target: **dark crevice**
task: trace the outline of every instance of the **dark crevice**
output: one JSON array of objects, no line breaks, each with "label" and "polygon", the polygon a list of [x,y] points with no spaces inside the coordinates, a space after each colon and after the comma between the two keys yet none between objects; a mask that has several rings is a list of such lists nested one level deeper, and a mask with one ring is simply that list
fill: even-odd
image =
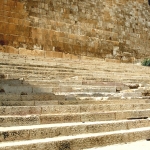
[{"label": "dark crevice", "polygon": [[126,119],[131,120],[144,119],[148,119],[148,117],[132,117],[134,118],[130,117],[132,118],[128,118]]}]

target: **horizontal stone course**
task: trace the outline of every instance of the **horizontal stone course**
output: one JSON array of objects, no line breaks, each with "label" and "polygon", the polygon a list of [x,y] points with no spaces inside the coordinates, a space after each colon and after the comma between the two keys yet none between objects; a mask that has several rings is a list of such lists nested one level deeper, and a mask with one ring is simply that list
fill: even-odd
[{"label": "horizontal stone course", "polygon": [[[28,140],[50,138],[60,136],[65,136],[81,134],[88,133],[106,132],[120,130],[124,130],[143,127],[148,127],[149,125],[149,120],[132,120],[134,121],[128,120],[122,120],[120,121],[107,121],[95,122],[75,123],[66,123],[59,125],[61,124],[44,125],[40,125],[17,127],[12,127],[0,128],[0,136],[1,142],[21,140]],[[7,135],[5,138],[5,134],[7,131]]]},{"label": "horizontal stone course", "polygon": [[37,114],[67,114],[74,113],[99,112],[111,111],[115,111],[134,110],[132,109],[136,110],[143,109],[143,110],[148,109],[150,108],[150,104],[149,103],[145,104],[141,103],[137,104],[132,103],[128,104],[121,104],[121,102],[119,103],[113,104],[92,104],[91,102],[91,105],[86,104],[74,105],[54,105],[54,104],[47,106],[26,106],[6,106],[0,107],[0,114],[3,115],[20,115]]},{"label": "horizontal stone course", "polygon": [[37,124],[35,125],[42,124],[47,124],[60,123],[79,122],[87,122],[91,121],[92,122],[97,121],[101,121],[118,120],[132,118],[145,117],[149,117],[149,109],[144,109],[146,110],[133,110],[118,111],[94,112],[80,113],[62,114],[45,114],[37,115],[15,116],[7,115],[9,116],[0,116],[0,120],[1,120],[0,126],[17,126],[32,125]]},{"label": "horizontal stone course", "polygon": [[[30,149],[34,148],[42,150],[47,149],[53,150],[62,149],[66,148],[66,147],[73,150],[89,148],[93,147],[93,144],[95,147],[100,146],[105,146],[111,144],[117,144],[121,142],[130,142],[132,138],[133,141],[140,140],[144,138],[148,138],[149,131],[149,127],[145,128],[134,129],[130,131],[127,131],[123,130],[122,134],[120,131],[110,132],[106,132],[104,136],[103,133],[88,134],[84,134],[76,136],[68,136],[67,138],[63,136],[61,137],[53,138],[49,138],[41,140],[32,140],[29,142],[30,141],[15,142],[5,143],[1,143],[0,148],[1,150],[8,149],[8,150],[11,149]],[[35,146],[35,143],[39,143],[37,144]]]},{"label": "horizontal stone course", "polygon": [[[115,61],[129,62],[133,62],[135,58],[147,57],[149,53],[148,46],[149,48],[148,36],[147,32],[149,28],[148,20],[149,16],[147,10],[149,13],[148,2],[140,1],[133,3],[129,1],[122,2],[114,1],[108,1],[104,2],[100,1],[91,2],[90,0],[79,1],[74,2],[57,0],[59,1],[25,1],[27,0],[19,1],[10,0],[8,1],[2,0],[0,7],[0,21],[1,25],[0,30],[0,45],[4,46],[5,45],[14,47],[11,49],[0,50],[9,53],[25,54],[29,56],[54,57],[62,58],[65,53],[71,54],[76,59],[78,55],[112,59],[118,59]],[[145,53],[145,45],[147,45],[147,50]],[[70,56],[66,55],[64,56],[70,59]],[[132,16],[128,13],[131,12]],[[139,15],[137,12],[138,8]]]}]

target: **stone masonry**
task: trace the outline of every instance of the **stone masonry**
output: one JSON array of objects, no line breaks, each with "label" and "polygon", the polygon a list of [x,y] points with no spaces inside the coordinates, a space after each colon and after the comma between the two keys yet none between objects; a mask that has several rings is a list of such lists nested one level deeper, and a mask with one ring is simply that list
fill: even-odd
[{"label": "stone masonry", "polygon": [[114,59],[125,62],[130,62],[136,59],[147,57],[150,55],[150,36],[149,32],[150,26],[150,8],[147,0],[97,0],[26,0],[0,0],[0,51],[10,53],[40,56],[45,57],[61,57],[85,56]]},{"label": "stone masonry", "polygon": [[[124,143],[135,142],[140,140],[149,143],[150,135],[150,68],[134,64],[118,63],[107,62],[98,58],[93,58],[77,60],[72,60],[56,58],[51,58],[32,57],[14,54],[0,52],[0,150],[78,150],[103,149],[103,147],[115,144],[119,144],[119,146]],[[150,147],[145,146],[141,147],[145,150]],[[137,149],[137,145],[130,149]]]}]

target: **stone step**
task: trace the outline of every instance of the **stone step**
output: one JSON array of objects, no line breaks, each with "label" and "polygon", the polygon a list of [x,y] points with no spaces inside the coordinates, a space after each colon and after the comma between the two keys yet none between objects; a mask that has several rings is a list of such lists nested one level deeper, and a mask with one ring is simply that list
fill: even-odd
[{"label": "stone step", "polygon": [[64,92],[58,91],[59,92],[54,92],[54,94],[59,95],[73,95],[79,99],[82,99],[83,96],[83,98],[88,97],[87,99],[90,99],[94,97],[99,99],[116,99],[114,98],[119,99],[117,98],[124,99],[139,99],[143,98],[144,95],[142,95],[142,91],[137,91],[123,92],[119,92],[115,91],[117,92],[110,91],[112,92],[102,91],[104,92],[100,91],[102,92],[95,91],[97,92],[92,91],[94,92],[88,91],[81,91],[83,92],[78,91],[72,92],[70,91],[66,92],[68,91]]},{"label": "stone step", "polygon": [[[71,83],[72,79],[74,81],[76,77],[82,78],[86,78],[84,79],[88,80],[88,77],[83,75],[82,73],[82,76],[77,76],[72,74],[68,75],[70,74],[63,75],[65,74],[55,75],[57,74],[53,75],[54,74],[48,75],[42,75],[38,74],[40,75],[28,74],[28,75],[17,73],[19,74],[14,73],[16,74],[6,74],[7,78],[7,79],[11,80],[12,79],[19,79],[21,78],[25,80],[23,81],[28,83],[28,80],[34,80],[38,81],[38,80],[42,81],[43,79],[43,84],[45,80],[49,80],[47,81],[54,80],[62,80],[66,81],[65,80],[67,81],[65,82],[70,81]],[[146,84],[147,82],[147,85],[150,81],[147,79],[136,79],[138,78],[133,79],[129,78],[125,79],[119,79],[119,77],[115,78],[103,76],[102,77],[98,76],[99,77],[95,77],[92,79],[94,83],[95,82],[114,82],[119,83],[117,82],[126,83],[135,83],[133,84],[138,83],[136,84],[142,83]],[[79,82],[85,81],[83,80],[75,80]],[[91,77],[90,79],[89,77],[90,81],[89,83],[91,82]],[[120,80],[117,80],[118,79]]]},{"label": "stone step", "polygon": [[145,150],[149,150],[150,144],[149,140],[145,139],[142,140],[133,142],[128,142],[127,144],[127,142],[119,144],[119,143],[117,144],[105,146],[99,147],[97,147],[86,149],[83,150],[131,150],[135,149],[139,150],[143,149]]},{"label": "stone step", "polygon": [[38,74],[42,75],[59,74],[57,75],[61,74],[65,74],[63,75],[67,74],[71,74],[71,73],[76,75],[80,74],[78,75],[82,74],[80,73],[87,74],[89,73],[81,71],[79,72],[75,72],[71,70],[60,70],[56,68],[57,69],[49,70],[44,70],[40,68],[36,68],[35,72],[34,70],[29,70],[15,69],[10,69],[4,68],[6,69],[0,69],[1,72],[5,74],[5,73],[10,74],[8,73],[12,74],[10,73],[16,73],[17,74],[18,73],[27,75],[28,74],[34,74],[38,75]]},{"label": "stone step", "polygon": [[26,80],[22,82],[24,83],[22,84],[40,85],[38,84],[42,85],[40,84],[45,85],[43,84],[48,85],[46,84],[53,85],[67,86],[72,85],[70,86],[81,85],[90,85],[94,86],[92,85],[97,86],[126,86],[120,82],[104,82],[93,80],[89,81],[83,80],[69,80],[71,81],[65,80],[67,81],[63,80],[59,81],[60,80]]},{"label": "stone step", "polygon": [[[84,104],[84,102],[88,104],[93,104],[91,103],[95,104],[95,103],[99,104],[97,103],[102,104],[135,104],[142,103],[140,104],[150,103],[150,99],[145,99],[147,98],[143,99],[144,98],[136,99],[138,98],[132,99],[119,99],[121,98],[115,99],[116,98],[112,99],[104,99],[106,98],[102,99],[100,97],[100,100],[98,96],[98,98],[93,97],[89,98],[90,97],[83,99],[77,99],[76,101],[80,103],[78,104],[82,104],[82,101]],[[71,102],[71,100],[68,100],[68,102]],[[67,100],[66,101],[67,103]]]},{"label": "stone step", "polygon": [[[68,104],[80,104],[85,103],[89,104],[94,103],[98,104],[98,103],[102,104],[103,103],[125,103],[131,103],[136,102],[134,103],[140,102],[138,103],[144,102],[149,103],[149,96],[146,96],[138,98],[132,98],[132,101],[131,98],[127,99],[119,99],[121,98],[119,94],[117,97],[112,93],[90,93],[79,92],[75,93],[66,93],[62,92],[64,93],[58,93],[54,94],[50,93],[26,94],[28,93],[15,94],[13,93],[12,95],[11,93],[7,94],[0,94],[0,105],[5,106],[14,106],[12,105],[19,106],[26,106],[24,105],[25,103],[28,107],[32,102],[32,106],[39,103],[40,105],[51,104],[56,104],[56,100],[57,102],[57,104],[63,104],[61,105]],[[54,103],[52,102],[53,100],[54,102]]]},{"label": "stone step", "polygon": [[15,106],[17,107],[7,106],[1,106],[0,109],[0,114],[3,115],[22,115],[41,114],[55,114],[76,113],[93,112],[99,112],[112,111],[135,110],[150,109],[150,103],[136,103],[138,104],[130,103],[123,104],[117,103],[119,104],[95,104],[87,105],[89,104],[71,105],[59,105],[41,106],[26,106],[20,107]]},{"label": "stone step", "polygon": [[53,93],[58,92],[86,92],[84,93],[89,92],[93,92],[91,93],[98,92],[114,92],[115,94],[116,90],[116,87],[112,86],[96,86],[86,85],[88,86],[84,85],[75,85],[69,86],[65,85],[67,86],[61,86],[57,88],[58,87],[54,87],[54,89],[52,86],[52,92],[55,92]]},{"label": "stone step", "polygon": [[0,101],[33,101],[31,100],[43,101],[58,100],[65,100],[66,96],[62,95],[56,95],[52,93],[47,93],[43,94],[45,93],[40,94],[42,93],[38,94],[27,94],[29,95],[24,94],[20,95],[21,94],[12,94],[8,93],[10,94],[0,94]]},{"label": "stone step", "polygon": [[[88,82],[87,76],[84,76],[83,74],[80,76],[72,74],[53,74],[45,75],[38,74],[40,75],[32,74],[24,74],[18,73],[12,74],[12,73],[10,74],[6,74],[7,78],[8,79],[1,79],[1,82],[5,83],[6,82],[7,84],[7,80],[11,80],[23,78],[23,82],[24,84],[27,83],[31,84],[34,83],[38,83],[38,81],[45,85],[46,81],[47,80],[50,84],[50,80],[54,81],[54,80],[58,79],[57,80],[61,79],[64,84],[66,84],[70,82],[75,80],[76,82],[80,82],[84,84],[84,85],[88,84],[95,85],[93,84],[98,85],[102,83],[100,82],[106,82],[110,83],[112,82],[117,84],[118,83],[126,84],[129,83],[136,84],[145,83],[145,85],[149,83],[150,85],[149,79],[147,78],[143,79],[137,78],[120,78],[118,75],[118,81],[116,77],[110,77],[102,76],[94,77],[91,81],[91,78]],[[76,77],[81,78],[85,78],[81,80],[75,79],[75,77]],[[89,74],[88,76],[90,76]],[[85,80],[86,78],[86,82]],[[30,81],[31,79],[31,83]]]},{"label": "stone step", "polygon": [[150,117],[150,109],[147,109],[143,110],[130,110],[116,111],[100,112],[82,113],[60,114],[50,114],[32,115],[26,115],[22,116],[18,115],[14,115],[0,116],[0,125],[1,127],[16,126],[26,126],[44,124],[62,123],[81,122],[87,122],[104,121],[117,120],[121,120],[130,118],[149,117]]},{"label": "stone step", "polygon": [[73,75],[58,75],[60,76],[52,75],[49,76],[45,75],[32,75],[34,74],[28,75],[30,74],[26,75],[22,74],[18,73],[19,74],[14,73],[16,74],[7,74],[7,79],[11,80],[12,79],[24,79],[25,81],[28,80],[26,81],[31,80],[37,80],[35,81],[42,80],[63,80],[74,77]]},{"label": "stone step", "polygon": [[[30,61],[23,61],[21,64],[21,60],[17,61],[15,58],[16,61],[10,61],[7,59],[3,63],[3,61],[1,58],[0,65],[1,66],[0,68],[4,68],[4,66],[11,66],[15,68],[20,67],[22,67],[22,69],[26,69],[27,66],[27,68],[34,67],[39,67],[50,68],[57,67],[63,69],[61,68],[65,68],[67,69],[75,67],[74,69],[84,69],[85,71],[85,68],[90,69],[91,67],[95,70],[103,70],[109,72],[111,69],[115,74],[115,72],[119,73],[119,72],[121,73],[122,71],[126,73],[133,72],[131,73],[136,73],[137,70],[140,74],[143,71],[147,71],[145,72],[149,73],[149,70],[146,70],[148,69],[141,66],[138,66],[130,64],[131,65],[123,64],[122,65],[122,66],[119,64],[105,62],[104,63],[103,65],[97,65],[94,61],[89,64],[88,62],[80,61],[65,61],[62,59],[59,61],[55,60],[49,60],[48,64],[46,61],[34,61],[36,60]],[[97,61],[97,63],[100,63],[102,61]],[[113,69],[112,67],[113,65]],[[33,69],[34,71],[34,68]]]},{"label": "stone step", "polygon": [[25,93],[29,94],[33,93],[37,94],[35,93],[46,93],[63,92],[114,92],[115,94],[116,90],[116,87],[112,86],[92,86],[82,85],[66,86],[68,85],[64,86],[54,86],[54,87],[50,85],[45,85],[38,87],[40,86],[24,85],[16,83],[17,84],[19,85],[9,84],[5,84],[1,83],[0,86],[0,90],[4,90],[2,91],[6,93],[11,93],[18,94]]},{"label": "stone step", "polygon": [[138,120],[129,120],[109,121],[92,122],[78,123],[70,123],[56,124],[52,124],[28,126],[24,126],[8,127],[0,127],[0,142],[16,141],[27,140],[39,139],[50,138],[61,136],[65,136],[82,134],[93,133],[97,133],[114,131],[121,130],[128,130],[136,128],[147,127],[149,127],[150,125],[150,121],[149,119],[143,120],[145,119],[140,119]]},{"label": "stone step", "polygon": [[[40,106],[44,105],[42,106],[47,105],[60,105],[58,104],[64,105],[64,102],[61,100],[55,100],[45,101],[39,100],[41,101],[36,100],[33,100],[29,101],[2,101],[0,102],[0,106]],[[77,102],[72,103],[75,104],[77,104]]]},{"label": "stone step", "polygon": [[[33,101],[44,101],[59,100],[63,100],[65,104],[65,101],[69,101],[72,102],[77,100],[78,101],[87,101],[87,102],[91,101],[96,102],[100,102],[105,103],[107,99],[111,104],[111,101],[117,103],[115,102],[119,102],[123,103],[126,102],[130,103],[135,102],[135,103],[140,102],[148,102],[149,97],[145,98],[147,97],[125,99],[120,99],[120,97],[116,97],[108,98],[108,97],[110,97],[114,94],[110,93],[100,93],[96,92],[90,93],[91,92],[86,93],[82,92],[74,92],[66,93],[60,92],[62,93],[55,94],[51,93],[47,93],[27,94],[24,93],[20,95],[21,94],[13,94],[15,93],[2,94],[1,92],[0,97],[0,102],[9,101]],[[107,97],[104,96],[109,96]],[[141,99],[143,98],[143,100]]]},{"label": "stone step", "polygon": [[139,76],[140,73],[137,74],[137,75],[130,73],[126,74],[128,73],[113,73],[113,74],[108,72],[102,71],[98,70],[100,71],[94,71],[94,69],[91,73],[89,70],[84,71],[86,70],[81,70],[75,69],[74,71],[74,68],[66,69],[62,69],[56,68],[49,70],[41,68],[35,68],[35,71],[34,68],[33,66],[33,70],[16,69],[8,68],[0,69],[3,74],[10,74],[14,73],[16,74],[18,73],[26,75],[30,74],[41,75],[56,75],[54,74],[63,75],[67,75],[65,74],[71,75],[71,74],[75,76],[89,76],[89,75],[93,76],[97,77],[96,76],[100,78],[101,77],[107,77],[107,78],[109,77],[116,78],[116,76],[120,78],[121,81],[122,78],[127,80],[128,79],[136,79],[136,78],[141,80],[142,79],[144,80],[150,76],[148,75],[141,75]]},{"label": "stone step", "polygon": [[[32,60],[27,61],[23,61],[22,65],[23,64],[24,66],[25,64],[29,66],[29,65],[32,66],[37,66],[39,67],[43,65],[46,66],[50,66],[54,65],[61,66],[63,69],[63,66],[70,67],[68,66],[72,67],[70,66],[76,66],[78,68],[84,67],[85,68],[89,68],[91,67],[95,69],[104,69],[105,71],[109,71],[110,68],[113,72],[120,72],[122,71],[129,72],[127,71],[132,72],[137,72],[135,71],[142,72],[144,69],[144,71],[149,72],[146,68],[140,66],[132,65],[128,65],[127,67],[127,64],[117,64],[117,67],[116,65],[112,63],[104,62],[104,64],[100,66],[98,64],[98,66],[96,65],[102,61],[97,61],[97,63],[94,62],[94,61],[89,64],[89,62],[88,65],[86,64],[87,62],[81,61],[75,61],[75,64],[74,61],[65,61],[62,59],[60,59],[60,63],[57,59],[57,63],[55,59],[53,60],[49,60],[49,63],[46,63],[46,61],[35,61],[37,60],[30,61]],[[15,60],[16,60],[14,64],[14,61],[8,61],[8,59],[5,60],[7,61],[5,61],[1,59],[1,62],[4,62],[0,64],[3,65],[21,64],[20,62],[21,62],[21,59],[17,62],[16,58]],[[114,66],[113,67],[113,68],[110,67]],[[80,63],[80,67],[79,65]]]},{"label": "stone step", "polygon": [[[72,64],[77,65],[75,64],[79,65],[77,63],[84,64],[88,64],[86,63],[90,61],[85,59],[77,60],[70,60],[57,58],[53,58],[49,59],[45,58],[43,59],[38,57],[34,57],[28,56],[28,57],[21,55],[17,55],[11,54],[7,55],[3,53],[1,53],[2,57],[0,57],[0,58],[2,62],[6,60],[6,62],[16,63],[19,58],[19,61],[17,62],[21,62],[21,60],[24,62],[29,63],[30,61],[32,65],[33,62],[42,63],[50,62],[50,64],[55,61],[56,63],[56,60],[59,64],[59,62],[63,63],[64,62],[68,64],[68,62],[72,62]],[[86,66],[88,66],[92,64],[94,64],[96,68],[97,67],[106,68],[106,66],[104,65],[108,64],[110,65],[107,65],[107,68],[111,68],[111,66],[115,66],[115,68],[117,68],[124,69],[124,66],[129,66],[125,68],[126,71],[131,69],[133,72],[133,66],[135,71],[136,69],[141,68],[142,70],[146,70],[147,69],[140,66],[132,64],[129,65],[121,63],[122,64],[113,65],[117,63],[110,62],[112,63],[106,62],[104,60],[100,59],[95,60],[95,57],[94,59],[90,58],[91,59],[92,59],[91,63]],[[99,65],[100,61],[103,65]],[[15,61],[10,61],[12,60],[17,60]],[[74,63],[75,61],[76,63]]]},{"label": "stone step", "polygon": [[129,77],[133,75],[130,75],[127,79],[127,76],[122,76],[118,75],[112,76],[113,75],[106,76],[106,72],[103,76],[103,74],[97,75],[99,74],[82,73],[73,73],[61,72],[63,73],[57,72],[50,72],[44,73],[39,72],[38,74],[32,73],[21,73],[21,72],[19,69],[18,71],[14,73],[12,71],[8,72],[7,70],[5,74],[3,71],[4,76],[7,76],[7,79],[18,79],[23,78],[24,80],[24,82],[28,82],[28,80],[33,80],[33,79],[37,81],[43,79],[41,80],[59,79],[64,80],[65,78],[67,79],[74,80],[74,77],[79,77],[83,79],[81,80],[75,80],[81,82],[85,80],[87,81],[83,83],[90,83],[98,81],[99,82],[118,82],[131,83],[129,82],[136,83],[144,83],[142,82],[148,83],[150,82],[148,77],[142,76],[144,77]]},{"label": "stone step", "polygon": [[73,101],[75,100],[71,101],[67,101],[57,100],[45,101],[39,100],[41,101],[34,100],[30,100],[32,101],[2,101],[0,102],[0,106],[38,106],[53,105],[71,105],[86,104],[90,104],[90,105],[94,103],[97,104],[103,104],[103,102],[99,101],[94,101],[90,100],[86,101]]},{"label": "stone step", "polygon": [[[69,67],[76,69],[76,68],[79,69],[84,69],[85,71],[85,68],[89,69],[91,67],[95,69],[104,69],[104,68],[106,69],[107,64],[103,66],[99,67],[96,67],[94,63],[92,63],[88,65],[85,63],[81,61],[80,62],[78,61],[67,61],[67,62],[62,59],[59,61],[55,60],[51,60],[48,62],[44,61],[40,62],[42,61],[34,61],[36,60],[29,61],[31,60],[27,61],[23,61],[23,63],[20,59],[18,62],[15,58],[15,62],[12,60],[7,60],[7,58],[4,62],[1,58],[0,64],[3,68],[5,65],[10,66],[16,67],[17,66],[21,66],[25,68],[26,67],[41,67],[50,68],[51,65],[53,69],[53,65],[54,67],[63,68],[71,68]],[[122,70],[121,66],[120,68],[115,67],[115,71],[120,70]]]},{"label": "stone step", "polygon": [[41,86],[45,85],[58,86],[72,86],[79,85],[83,85],[82,80],[80,81],[63,81],[63,78],[62,81],[58,80],[50,80],[46,79],[48,80],[27,80],[23,81],[24,86],[25,85],[30,85],[28,84],[36,86],[37,85],[43,85]]},{"label": "stone step", "polygon": [[42,150],[48,149],[49,150],[62,150],[69,149],[74,150],[85,149],[95,147],[104,146],[108,145],[121,143],[130,142],[141,140],[149,138],[150,131],[150,127],[146,127],[144,128],[140,128],[128,130],[115,131],[109,132],[96,133],[82,134],[77,135],[73,136],[64,136],[52,138],[39,139],[33,140],[27,140],[15,142],[4,142],[0,143],[0,150],[14,150],[18,149],[23,150],[31,149]]},{"label": "stone step", "polygon": [[[17,73],[19,71],[25,73],[31,73],[42,74],[46,73],[48,74],[49,72],[53,73],[51,72],[62,73],[60,72],[65,73],[78,73],[78,74],[82,73],[86,74],[87,73],[91,74],[91,72],[89,72],[89,69],[83,68],[64,67],[62,66],[63,67],[55,66],[43,66],[39,67],[33,66],[19,66],[19,63],[18,66],[2,65],[0,65],[0,68],[1,72],[12,72]],[[132,77],[142,78],[142,77],[144,78],[149,76],[146,74],[142,75],[144,74],[138,75],[142,72],[133,73],[131,72],[125,73],[127,72],[122,72],[116,73],[112,71],[113,72],[107,72],[107,75],[116,76],[116,75],[119,76],[117,75],[124,76],[131,76],[132,73]],[[102,69],[101,70],[99,69],[100,70],[93,69],[92,74],[106,75],[106,71]]]}]

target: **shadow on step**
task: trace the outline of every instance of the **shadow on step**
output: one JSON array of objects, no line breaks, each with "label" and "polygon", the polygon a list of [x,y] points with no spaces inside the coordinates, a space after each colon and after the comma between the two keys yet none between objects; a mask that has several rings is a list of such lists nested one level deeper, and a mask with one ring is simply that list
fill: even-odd
[{"label": "shadow on step", "polygon": [[57,104],[59,100],[63,101],[66,97],[63,95],[55,95],[52,91],[51,87],[50,86],[46,87],[42,87],[41,85],[32,85],[28,82],[26,82],[23,78],[17,79],[7,79],[7,76],[2,74],[0,74],[0,105],[3,106],[15,106],[38,105],[39,100],[40,101],[39,106],[40,104],[40,103],[45,105],[52,104]]}]

